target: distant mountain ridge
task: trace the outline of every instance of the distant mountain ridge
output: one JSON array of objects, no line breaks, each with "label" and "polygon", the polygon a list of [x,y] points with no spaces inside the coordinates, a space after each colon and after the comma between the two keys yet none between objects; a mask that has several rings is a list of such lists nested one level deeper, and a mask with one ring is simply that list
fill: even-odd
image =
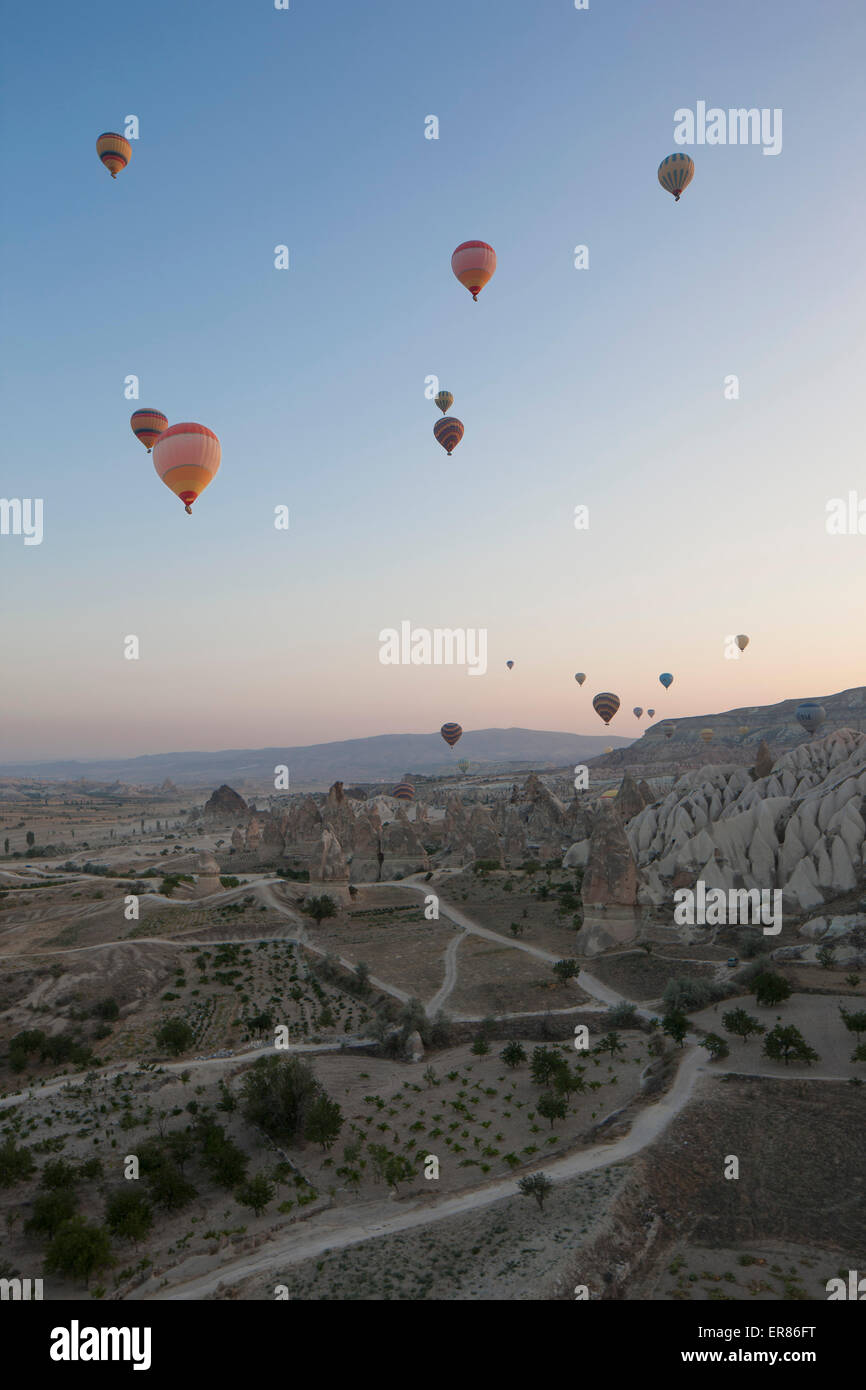
[{"label": "distant mountain ridge", "polygon": [[179,787],[227,784],[273,790],[274,768],[282,763],[289,768],[290,787],[327,786],[335,780],[364,782],[402,778],[404,774],[441,775],[453,769],[465,757],[476,771],[504,771],[512,767],[555,767],[596,757],[607,746],[622,747],[633,740],[604,733],[598,736],[515,728],[466,731],[453,750],[446,745],[438,732],[425,734],[390,734],[306,746],[151,754],[128,758],[67,760],[0,764],[0,777],[74,781],[84,778],[105,783],[118,782],[131,786],[158,785],[168,778]]}]

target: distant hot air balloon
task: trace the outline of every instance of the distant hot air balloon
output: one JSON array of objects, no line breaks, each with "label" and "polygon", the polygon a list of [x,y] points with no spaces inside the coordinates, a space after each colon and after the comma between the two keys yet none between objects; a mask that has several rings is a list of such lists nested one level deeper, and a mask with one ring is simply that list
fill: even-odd
[{"label": "distant hot air balloon", "polygon": [[653,718],[655,713],[655,709],[650,708],[647,710],[647,714],[649,718]]},{"label": "distant hot air balloon", "polygon": [[642,707],[633,707],[633,713],[636,718],[640,719],[643,715],[643,711]]},{"label": "distant hot air balloon", "polygon": [[106,132],[99,137],[96,143],[97,152],[101,161],[111,174],[112,179],[127,166],[131,158],[132,150],[130,143],[124,136],[116,133]]},{"label": "distant hot air balloon", "polygon": [[601,793],[601,799],[605,799],[608,800],[616,798],[618,792],[618,788],[611,788]]},{"label": "distant hot air balloon", "polygon": [[475,301],[482,288],[488,283],[496,269],[496,254],[492,246],[482,241],[467,241],[458,246],[452,254],[451,262],[453,272],[462,285],[468,289]]},{"label": "distant hot air balloon", "polygon": [[449,458],[453,450],[462,439],[464,432],[464,426],[456,417],[444,416],[435,423],[433,429],[435,438],[446,450]]},{"label": "distant hot air balloon", "polygon": [[408,783],[400,783],[394,787],[393,796],[398,799],[406,801],[412,801],[415,796],[415,787]]},{"label": "distant hot air balloon", "polygon": [[815,733],[826,720],[826,709],[816,701],[804,701],[796,708],[795,717],[807,733]]},{"label": "distant hot air balloon", "polygon": [[736,732],[740,736],[746,736],[750,731],[749,726],[742,725],[738,727]]},{"label": "distant hot air balloon", "polygon": [[460,771],[465,774],[468,770],[470,765],[469,760],[465,759],[462,759],[458,761],[457,765]]},{"label": "distant hot air balloon", "polygon": [[741,634],[736,636],[735,640],[738,647],[742,652],[749,645],[749,638],[746,634]]},{"label": "distant hot air balloon", "polygon": [[515,664],[513,660],[509,660],[505,662],[507,667],[510,670],[514,667],[514,663]]},{"label": "distant hot air balloon", "polygon": [[690,156],[684,153],[677,153],[664,158],[658,169],[658,180],[662,187],[673,194],[675,201],[679,200],[681,194],[691,181],[694,175],[694,163]]},{"label": "distant hot air balloon", "polygon": [[614,752],[614,748],[612,746],[608,746],[603,749],[605,754],[611,754]]},{"label": "distant hot air balloon", "polygon": [[592,704],[599,717],[608,725],[620,707],[620,699],[616,694],[609,692],[602,692],[593,697]]},{"label": "distant hot air balloon", "polygon": [[444,416],[453,404],[454,399],[453,394],[447,391],[440,390],[434,398],[434,401]]},{"label": "distant hot air balloon", "polygon": [[670,687],[674,679],[673,674],[666,672],[659,674],[659,681],[666,690]]},{"label": "distant hot air balloon", "polygon": [[197,423],[183,422],[172,426],[160,433],[153,448],[154,466],[161,479],[184,503],[187,513],[191,512],[192,504],[213,479],[220,466],[221,450],[218,438],[210,429]]},{"label": "distant hot air balloon", "polygon": [[586,679],[586,675],[582,672],[575,673],[575,679],[578,684],[582,686]]},{"label": "distant hot air balloon", "polygon": [[159,411],[142,408],[134,412],[130,419],[130,425],[133,432],[149,453],[160,434],[168,427],[168,418]]},{"label": "distant hot air balloon", "polygon": [[714,734],[714,730],[711,728],[705,728],[700,731],[700,738],[705,744],[709,744],[713,740]]},{"label": "distant hot air balloon", "polygon": [[676,725],[669,724],[663,727],[664,736],[668,739],[672,737],[676,729]]},{"label": "distant hot air balloon", "polygon": [[452,722],[444,723],[440,731],[441,735],[451,748],[457,743],[462,735],[463,730],[459,724]]}]

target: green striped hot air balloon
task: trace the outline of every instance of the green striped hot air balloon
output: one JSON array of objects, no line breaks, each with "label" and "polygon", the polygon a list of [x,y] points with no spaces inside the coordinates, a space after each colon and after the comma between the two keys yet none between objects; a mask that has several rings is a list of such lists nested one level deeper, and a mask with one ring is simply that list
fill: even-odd
[{"label": "green striped hot air balloon", "polygon": [[454,397],[450,391],[440,390],[434,398],[434,401],[444,416],[453,405]]}]

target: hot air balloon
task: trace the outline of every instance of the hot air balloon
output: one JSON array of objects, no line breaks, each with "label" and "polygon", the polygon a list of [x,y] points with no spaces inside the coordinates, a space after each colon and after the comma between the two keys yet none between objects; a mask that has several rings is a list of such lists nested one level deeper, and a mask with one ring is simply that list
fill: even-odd
[{"label": "hot air balloon", "polygon": [[647,710],[647,714],[649,718],[653,718],[655,713],[655,709],[650,708]]},{"label": "hot air balloon", "polygon": [[475,301],[482,288],[488,283],[496,269],[496,253],[490,245],[482,241],[467,241],[458,246],[452,254],[451,262],[453,272],[462,285],[468,289]]},{"label": "hot air balloon", "polygon": [[511,670],[515,664],[513,660],[508,660],[507,662],[506,660],[506,665],[509,670]]},{"label": "hot air balloon", "polygon": [[620,700],[618,696],[610,692],[602,692],[593,697],[592,706],[601,719],[608,725],[620,707]]},{"label": "hot air balloon", "polygon": [[615,751],[612,746],[608,746],[603,749],[605,754],[611,754]]},{"label": "hot air balloon", "polygon": [[187,513],[191,512],[192,504],[213,479],[220,466],[221,452],[219,440],[211,430],[197,423],[187,422],[173,425],[161,433],[155,443],[153,453],[154,466],[161,479],[184,503]]},{"label": "hot air balloon", "polygon": [[616,798],[619,790],[615,788],[605,790],[601,795],[601,799],[605,799],[608,800]]},{"label": "hot air balloon", "polygon": [[462,759],[458,761],[457,765],[461,772],[465,774],[468,770],[470,765],[469,760],[465,759]]},{"label": "hot air balloon", "polygon": [[690,156],[684,153],[676,153],[665,158],[661,163],[658,170],[658,180],[662,187],[673,194],[675,201],[679,200],[681,194],[691,181],[694,175],[694,163]]},{"label": "hot air balloon", "polygon": [[440,731],[441,735],[451,748],[457,743],[462,735],[463,730],[459,724],[452,722],[444,723]]},{"label": "hot air balloon", "polygon": [[108,132],[101,134],[96,143],[98,157],[111,174],[112,179],[127,166],[131,158],[132,150],[130,143],[125,137],[116,133]]},{"label": "hot air balloon", "polygon": [[435,423],[433,429],[435,438],[446,450],[449,458],[453,450],[462,439],[464,432],[464,426],[456,417],[444,416]]},{"label": "hot air balloon", "polygon": [[633,713],[636,718],[640,719],[643,715],[643,711],[642,707],[633,707]]},{"label": "hot air balloon", "polygon": [[160,434],[168,427],[167,417],[159,411],[142,408],[134,412],[130,419],[130,425],[133,432],[149,453]]},{"label": "hot air balloon", "polygon": [[453,404],[454,398],[452,394],[448,391],[440,390],[434,398],[435,403],[443,414],[447,414],[447,412]]},{"label": "hot air balloon", "polygon": [[664,736],[668,739],[672,737],[676,729],[677,725],[666,725],[663,729]]},{"label": "hot air balloon", "polygon": [[578,684],[582,686],[586,679],[586,675],[582,672],[575,673],[575,679]]},{"label": "hot air balloon", "polygon": [[826,709],[816,701],[804,701],[796,708],[795,717],[807,733],[814,733],[826,720]]},{"label": "hot air balloon", "polygon": [[746,736],[750,731],[748,726],[742,725],[738,727],[736,732],[740,736]]},{"label": "hot air balloon", "polygon": [[415,796],[415,787],[408,783],[400,783],[394,787],[393,796],[398,799],[406,801],[412,801]]},{"label": "hot air balloon", "polygon": [[711,728],[705,728],[700,731],[700,738],[705,744],[709,744],[713,740],[714,734],[714,730]]},{"label": "hot air balloon", "polygon": [[738,647],[742,652],[749,645],[749,638],[746,634],[741,634],[736,636],[735,640]]},{"label": "hot air balloon", "polygon": [[659,674],[659,681],[666,690],[670,687],[674,679],[673,674],[666,672]]}]

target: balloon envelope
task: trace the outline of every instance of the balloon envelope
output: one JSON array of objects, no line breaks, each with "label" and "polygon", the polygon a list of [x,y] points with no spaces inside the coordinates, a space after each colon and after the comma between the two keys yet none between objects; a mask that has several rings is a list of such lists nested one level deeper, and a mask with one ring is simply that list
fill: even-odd
[{"label": "balloon envelope", "polygon": [[462,735],[463,730],[459,724],[452,722],[447,722],[441,728],[440,733],[443,738],[452,748]]},{"label": "balloon envelope", "polygon": [[98,137],[96,144],[97,153],[101,161],[111,174],[112,179],[127,166],[131,158],[132,150],[131,146],[124,136],[111,132],[107,132]]},{"label": "balloon envelope", "polygon": [[676,729],[676,725],[667,725],[663,728],[663,732],[666,738],[669,739],[672,737]]},{"label": "balloon envelope", "polygon": [[395,798],[407,801],[413,800],[415,796],[415,790],[414,786],[408,783],[400,783],[394,787],[393,794]]},{"label": "balloon envelope", "polygon": [[509,670],[513,668],[514,664],[515,664],[513,660],[507,660],[506,665]]},{"label": "balloon envelope", "polygon": [[434,398],[435,403],[443,414],[445,415],[452,405],[454,399],[452,394],[447,391],[440,391]]},{"label": "balloon envelope", "polygon": [[659,681],[667,690],[673,682],[674,678],[671,673],[666,672],[659,675]]},{"label": "balloon envelope", "polygon": [[433,430],[435,438],[446,450],[449,458],[453,450],[462,439],[464,432],[464,426],[456,417],[444,416],[434,424]]},{"label": "balloon envelope", "polygon": [[578,684],[582,686],[586,679],[586,675],[582,672],[575,673],[575,679]]},{"label": "balloon envelope", "polygon": [[592,706],[601,719],[608,725],[620,707],[620,698],[612,692],[602,692],[593,697]]},{"label": "balloon envelope", "polygon": [[168,418],[159,411],[144,408],[135,411],[130,418],[130,425],[133,432],[149,453],[160,434],[168,427]]},{"label": "balloon envelope", "polygon": [[643,713],[642,707],[633,707],[633,714],[639,719],[642,717]]},{"label": "balloon envelope", "polygon": [[741,634],[736,636],[735,640],[738,647],[742,652],[749,645],[749,638],[746,634]]},{"label": "balloon envelope", "polygon": [[749,732],[749,726],[742,725],[737,727],[737,734],[741,736],[746,736]]},{"label": "balloon envelope", "polygon": [[700,739],[706,743],[711,742],[714,736],[714,730],[710,728],[706,728],[700,731]]},{"label": "balloon envelope", "polygon": [[647,710],[647,714],[649,718],[653,718],[655,713],[655,709],[650,708]]},{"label": "balloon envelope", "polygon": [[826,709],[816,701],[804,701],[798,707],[794,715],[806,732],[811,733],[816,731],[826,721]]},{"label": "balloon envelope", "polygon": [[172,426],[162,432],[155,443],[152,455],[155,469],[162,480],[184,503],[188,514],[194,501],[209,484],[219,469],[221,456],[220,444],[216,435],[208,428],[194,422],[184,422]]},{"label": "balloon envelope", "polygon": [[488,283],[496,269],[496,254],[492,246],[482,241],[467,241],[458,246],[452,254],[451,262],[453,272],[462,285],[468,289],[475,301],[482,288]]},{"label": "balloon envelope", "polygon": [[677,202],[682,192],[692,180],[694,173],[694,163],[690,156],[681,152],[669,156],[662,160],[658,170],[658,180],[662,187],[671,193]]}]

